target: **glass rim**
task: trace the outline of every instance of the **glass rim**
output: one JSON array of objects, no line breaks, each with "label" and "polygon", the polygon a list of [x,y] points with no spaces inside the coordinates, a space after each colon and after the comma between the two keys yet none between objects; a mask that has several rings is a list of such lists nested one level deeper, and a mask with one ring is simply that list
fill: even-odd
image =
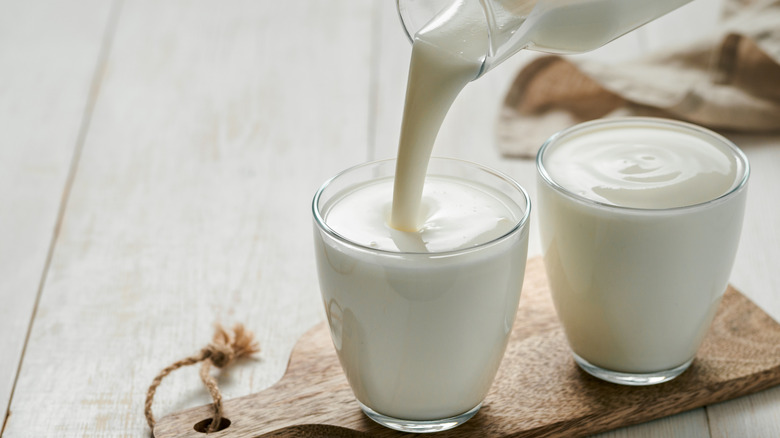
[{"label": "glass rim", "polygon": [[468,253],[496,244],[523,230],[529,221],[531,209],[531,202],[527,191],[516,181],[504,173],[470,161],[453,158],[441,157],[431,157],[431,161],[455,163],[462,166],[467,166],[493,176],[508,184],[522,195],[524,200],[524,205],[517,204],[520,208],[524,208],[522,216],[510,230],[498,237],[470,247],[444,251],[426,252],[395,251],[376,248],[364,245],[349,239],[332,229],[326,222],[320,211],[318,205],[324,191],[328,189],[333,182],[349,173],[368,167],[397,161],[395,158],[376,160],[355,165],[341,171],[325,181],[315,193],[312,203],[312,211],[315,222],[318,228],[334,239],[350,246],[374,253],[396,256],[420,256],[435,257],[450,256]]},{"label": "glass rim", "polygon": [[[654,117],[621,117],[617,118],[598,119],[578,124],[555,133],[544,142],[537,153],[536,160],[537,173],[548,186],[563,195],[578,202],[604,209],[645,214],[667,213],[701,208],[722,202],[734,196],[746,186],[750,175],[750,167],[748,159],[742,150],[734,143],[722,135],[711,130],[695,124],[676,120]],[[742,173],[741,178],[736,178],[729,189],[721,195],[705,201],[687,205],[661,208],[648,208],[624,206],[597,200],[580,195],[564,187],[554,180],[545,167],[543,160],[545,152],[562,139],[569,135],[589,129],[595,126],[628,124],[637,123],[642,125],[673,126],[684,131],[694,132],[704,137],[706,141],[723,145],[736,157],[737,161],[742,167]]]}]

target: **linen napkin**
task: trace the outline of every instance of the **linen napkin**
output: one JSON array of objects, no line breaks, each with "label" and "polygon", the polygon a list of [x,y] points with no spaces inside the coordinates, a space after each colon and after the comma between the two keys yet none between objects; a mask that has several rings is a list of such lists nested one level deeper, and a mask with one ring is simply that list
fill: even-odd
[{"label": "linen napkin", "polygon": [[500,150],[505,156],[532,157],[544,141],[555,132],[581,122],[603,117],[634,115],[674,118],[702,125],[714,130],[780,134],[780,0],[731,0],[725,4],[724,22],[715,34],[684,47],[678,47],[623,64],[613,65],[555,56],[544,56],[532,62],[520,72],[511,86],[501,109],[497,126],[497,142]]}]

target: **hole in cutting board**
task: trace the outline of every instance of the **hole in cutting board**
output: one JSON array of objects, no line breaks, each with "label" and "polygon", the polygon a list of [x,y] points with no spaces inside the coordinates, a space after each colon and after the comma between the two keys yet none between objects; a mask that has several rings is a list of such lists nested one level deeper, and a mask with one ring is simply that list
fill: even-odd
[{"label": "hole in cutting board", "polygon": [[[207,430],[213,419],[211,418],[207,418],[197,423],[193,426],[194,430],[201,433],[207,433]],[[231,423],[230,419],[225,418],[221,418],[219,426],[216,431],[221,431],[229,427]]]}]

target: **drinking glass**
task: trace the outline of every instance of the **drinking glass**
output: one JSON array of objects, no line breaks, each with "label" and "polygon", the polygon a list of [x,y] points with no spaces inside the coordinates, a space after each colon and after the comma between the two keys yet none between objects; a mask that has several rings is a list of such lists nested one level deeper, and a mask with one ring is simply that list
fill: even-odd
[{"label": "drinking glass", "polygon": [[[575,360],[582,369],[603,380],[628,385],[648,385],[672,380],[689,367],[709,327],[726,288],[738,246],[745,206],[749,168],[745,155],[729,140],[707,129],[686,123],[652,118],[601,119],[579,125],[554,135],[542,147],[537,156],[540,234],[545,264],[554,303]],[[732,157],[735,177],[731,187],[722,195],[691,205],[669,208],[635,208],[598,201],[560,184],[546,166],[546,156],[573,139],[584,139],[614,128],[668,129],[692,141],[705,141]],[[620,139],[627,148],[642,145],[645,139],[629,136]],[[681,152],[680,160],[690,167],[695,160]],[[593,166],[611,166],[605,162],[595,162]],[[570,156],[559,155],[558,160],[571,160]]]},{"label": "drinking glass", "polygon": [[314,235],[319,282],[333,343],[354,395],[365,414],[382,425],[406,432],[431,432],[449,429],[465,422],[477,412],[490,387],[505,350],[515,317],[523,281],[527,253],[530,201],[524,189],[504,175],[476,164],[453,159],[433,158],[429,165],[427,178],[453,178],[500,196],[514,216],[514,226],[505,235],[469,248],[438,252],[398,252],[379,249],[347,239],[328,225],[328,213],[333,204],[361,185],[394,178],[395,160],[378,161],[350,168],[324,183],[313,199]]}]

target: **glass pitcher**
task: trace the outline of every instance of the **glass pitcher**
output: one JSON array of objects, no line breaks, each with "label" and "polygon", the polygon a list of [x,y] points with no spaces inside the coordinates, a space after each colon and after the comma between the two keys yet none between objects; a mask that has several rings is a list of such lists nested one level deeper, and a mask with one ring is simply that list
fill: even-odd
[{"label": "glass pitcher", "polygon": [[[397,8],[403,25],[409,37],[413,42],[417,33],[435,20],[445,21],[455,15],[466,18],[473,26],[469,36],[484,41],[484,55],[481,68],[475,79],[520,50],[525,49],[562,54],[581,53],[598,48],[620,36],[691,1],[687,0],[397,0]],[[472,29],[479,29],[475,34]]]}]

